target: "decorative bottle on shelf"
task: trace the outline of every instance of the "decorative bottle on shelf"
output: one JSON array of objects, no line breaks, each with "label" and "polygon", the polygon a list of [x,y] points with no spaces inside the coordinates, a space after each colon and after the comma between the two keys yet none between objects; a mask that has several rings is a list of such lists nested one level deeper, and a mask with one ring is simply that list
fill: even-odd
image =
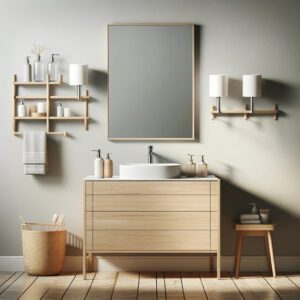
[{"label": "decorative bottle on shelf", "polygon": [[56,62],[55,61],[54,55],[55,56],[59,56],[59,54],[51,54],[51,58],[49,63],[48,64],[48,69],[49,81],[57,81],[58,79],[58,67]]},{"label": "decorative bottle on shelf", "polygon": [[31,82],[32,78],[31,75],[32,77],[32,67],[29,60],[30,58],[30,56],[27,56],[26,59],[26,63],[24,64],[23,71],[23,81],[26,82]]},{"label": "decorative bottle on shelf", "polygon": [[58,102],[55,103],[57,103],[56,112],[56,116],[59,117],[63,117],[64,115],[62,104],[59,100]]},{"label": "decorative bottle on shelf", "polygon": [[24,101],[20,101],[18,105],[17,114],[18,117],[26,117],[27,113],[26,111],[26,107],[24,103]]},{"label": "decorative bottle on shelf", "polygon": [[34,81],[35,81],[39,82],[44,81],[44,66],[42,62],[41,61],[41,56],[39,55],[37,55],[37,59],[34,63]]}]

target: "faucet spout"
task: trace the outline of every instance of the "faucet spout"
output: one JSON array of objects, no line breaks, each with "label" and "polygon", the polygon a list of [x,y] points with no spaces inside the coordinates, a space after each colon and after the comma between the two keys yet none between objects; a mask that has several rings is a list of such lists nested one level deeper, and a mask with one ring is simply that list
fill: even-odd
[{"label": "faucet spout", "polygon": [[148,163],[151,164],[153,163],[153,146],[151,145],[149,146],[148,147]]}]

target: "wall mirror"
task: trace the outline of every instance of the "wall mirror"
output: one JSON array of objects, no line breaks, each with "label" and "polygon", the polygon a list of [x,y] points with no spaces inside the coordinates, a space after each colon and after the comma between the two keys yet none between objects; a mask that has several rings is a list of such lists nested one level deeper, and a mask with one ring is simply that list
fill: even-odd
[{"label": "wall mirror", "polygon": [[193,140],[195,136],[194,131],[194,24],[114,24],[108,26],[108,138],[112,140]]}]

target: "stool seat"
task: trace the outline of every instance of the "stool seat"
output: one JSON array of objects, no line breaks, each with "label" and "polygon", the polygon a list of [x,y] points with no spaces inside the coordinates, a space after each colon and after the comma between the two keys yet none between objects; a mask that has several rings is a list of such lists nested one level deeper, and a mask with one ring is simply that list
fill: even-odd
[{"label": "stool seat", "polygon": [[235,224],[235,228],[237,236],[236,256],[235,259],[235,275],[237,279],[239,277],[240,267],[241,256],[243,244],[243,238],[249,236],[260,236],[264,237],[266,253],[267,255],[267,259],[269,267],[272,271],[273,277],[276,277],[276,272],[274,256],[271,232],[275,230],[275,224]]},{"label": "stool seat", "polygon": [[275,228],[275,224],[235,224],[235,230],[240,231],[273,231]]}]

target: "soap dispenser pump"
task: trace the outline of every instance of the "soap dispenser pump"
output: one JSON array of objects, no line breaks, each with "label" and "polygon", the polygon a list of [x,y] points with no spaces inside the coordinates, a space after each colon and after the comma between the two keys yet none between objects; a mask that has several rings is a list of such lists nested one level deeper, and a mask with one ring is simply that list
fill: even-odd
[{"label": "soap dispenser pump", "polygon": [[50,62],[48,64],[48,69],[49,81],[57,81],[58,79],[58,70],[57,63],[55,61],[55,56],[59,56],[59,54],[51,54]]},{"label": "soap dispenser pump", "polygon": [[189,156],[189,160],[186,166],[186,168],[185,172],[187,177],[195,177],[196,175],[196,165],[194,161],[193,162],[193,157],[196,155],[190,154],[186,154]]},{"label": "soap dispenser pump", "polygon": [[95,158],[94,165],[94,177],[97,178],[103,178],[104,176],[104,161],[101,157],[101,150],[99,149],[95,149],[97,150],[91,150],[97,152],[97,157]]},{"label": "soap dispenser pump", "polygon": [[208,170],[206,162],[204,160],[204,155],[201,155],[201,162],[197,164],[197,176],[200,177],[207,177],[208,174]]},{"label": "soap dispenser pump", "polygon": [[107,153],[107,156],[105,160],[104,161],[104,178],[112,178],[113,176],[113,162],[110,156],[113,153]]}]

